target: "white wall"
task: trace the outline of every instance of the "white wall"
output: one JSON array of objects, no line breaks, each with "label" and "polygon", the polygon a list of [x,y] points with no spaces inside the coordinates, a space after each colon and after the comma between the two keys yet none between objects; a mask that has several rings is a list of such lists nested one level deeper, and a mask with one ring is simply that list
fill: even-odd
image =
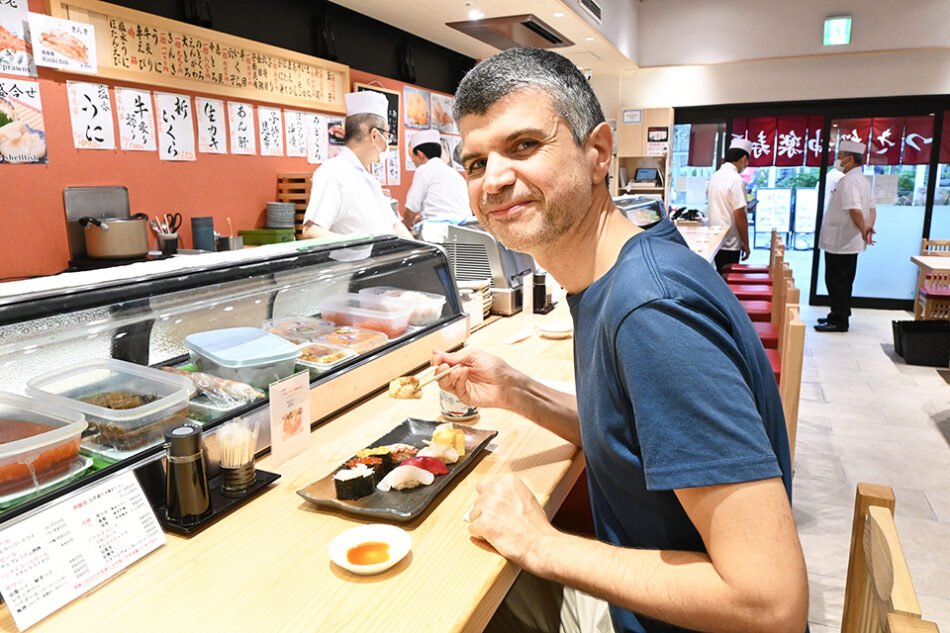
[{"label": "white wall", "polygon": [[604,114],[607,119],[615,119],[621,103],[621,77],[614,75],[595,75],[590,80],[590,85],[601,104]]},{"label": "white wall", "polygon": [[638,17],[638,0],[594,0],[601,6],[603,19],[599,25],[579,3],[578,0],[560,0],[565,7],[575,13],[606,38],[624,55],[636,65],[637,61]]},{"label": "white wall", "polygon": [[693,106],[720,104],[891,96],[935,94],[950,94],[950,48],[945,49],[810,57],[786,60],[771,60],[703,65],[678,66],[640,69],[632,77],[621,77],[621,105],[638,107]]},{"label": "white wall", "polygon": [[[950,2],[942,0],[642,0],[637,8],[639,25],[636,57],[632,59],[642,67],[714,63],[743,60],[801,56],[833,52],[890,51],[902,49],[950,46]],[[851,15],[853,20],[851,45],[824,48],[821,43],[824,18],[835,15]]]}]

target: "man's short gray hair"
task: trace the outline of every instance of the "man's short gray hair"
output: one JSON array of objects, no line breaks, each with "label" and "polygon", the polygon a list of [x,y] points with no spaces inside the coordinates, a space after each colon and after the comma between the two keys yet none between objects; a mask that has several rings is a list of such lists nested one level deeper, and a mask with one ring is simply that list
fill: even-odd
[{"label": "man's short gray hair", "polygon": [[362,113],[346,117],[344,125],[344,144],[353,141],[360,141],[368,135],[373,128],[385,129],[387,124],[386,120],[378,115],[370,113]]},{"label": "man's short gray hair", "polygon": [[850,155],[854,161],[858,165],[863,165],[865,161],[864,160],[864,153],[846,152],[842,152],[842,153]]},{"label": "man's short gray hair", "polygon": [[453,113],[456,121],[469,114],[482,115],[493,105],[504,97],[521,90],[533,90],[545,93],[549,97],[556,112],[567,120],[573,137],[578,145],[582,145],[589,133],[605,119],[600,103],[580,70],[569,60],[558,54],[544,49],[516,48],[501,52],[481,62],[468,72],[459,85],[456,93]]}]

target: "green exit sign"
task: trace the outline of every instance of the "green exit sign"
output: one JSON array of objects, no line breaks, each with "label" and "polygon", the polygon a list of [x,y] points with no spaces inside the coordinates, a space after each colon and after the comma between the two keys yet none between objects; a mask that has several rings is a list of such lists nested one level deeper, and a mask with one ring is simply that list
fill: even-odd
[{"label": "green exit sign", "polygon": [[848,16],[826,18],[824,23],[823,46],[845,45],[850,43],[852,18]]}]

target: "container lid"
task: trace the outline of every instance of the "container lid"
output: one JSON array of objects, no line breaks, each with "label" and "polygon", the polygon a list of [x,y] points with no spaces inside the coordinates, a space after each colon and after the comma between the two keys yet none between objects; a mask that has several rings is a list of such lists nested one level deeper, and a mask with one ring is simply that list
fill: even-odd
[{"label": "container lid", "polygon": [[252,327],[238,327],[201,332],[189,335],[184,340],[185,347],[222,366],[234,368],[258,366],[279,362],[298,357],[300,353],[296,345],[277,335]]},{"label": "container lid", "polygon": [[29,450],[38,448],[58,442],[72,435],[79,435],[87,426],[83,414],[78,412],[48,404],[34,399],[0,391],[0,418],[42,424],[55,427],[49,431],[26,438],[0,444],[0,459]]}]

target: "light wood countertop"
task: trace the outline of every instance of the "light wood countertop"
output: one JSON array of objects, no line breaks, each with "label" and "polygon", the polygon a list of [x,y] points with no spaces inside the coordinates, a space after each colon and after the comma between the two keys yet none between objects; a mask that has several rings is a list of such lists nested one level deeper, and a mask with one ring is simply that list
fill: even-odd
[{"label": "light wood countertop", "polygon": [[684,238],[691,250],[703,257],[708,261],[712,262],[716,254],[720,249],[726,233],[723,227],[710,227],[694,223],[687,222],[683,223],[675,223],[676,227]]},{"label": "light wood countertop", "polygon": [[[68,605],[30,629],[38,633],[87,631],[278,632],[320,633],[374,631],[480,632],[517,576],[517,569],[503,558],[471,540],[462,518],[473,502],[476,483],[510,471],[520,475],[552,516],[584,467],[579,449],[517,415],[485,408],[470,425],[500,431],[489,450],[466,475],[440,495],[420,518],[402,525],[412,536],[412,552],[393,568],[377,576],[357,576],[335,566],[328,558],[327,545],[338,533],[367,521],[317,508],[295,494],[298,489],[326,475],[346,459],[408,417],[439,419],[438,385],[429,384],[420,400],[396,401],[381,392],[313,430],[308,451],[275,468],[268,454],[257,466],[283,475],[271,489],[189,539],[167,534],[168,543],[98,589]],[[573,381],[572,339],[548,340],[535,335],[512,346],[500,342],[516,332],[544,321],[570,320],[565,300],[555,311],[542,317],[517,315],[497,321],[474,333],[467,344],[491,351],[534,377],[555,381]],[[0,632],[17,631],[5,605],[0,608]]]}]

